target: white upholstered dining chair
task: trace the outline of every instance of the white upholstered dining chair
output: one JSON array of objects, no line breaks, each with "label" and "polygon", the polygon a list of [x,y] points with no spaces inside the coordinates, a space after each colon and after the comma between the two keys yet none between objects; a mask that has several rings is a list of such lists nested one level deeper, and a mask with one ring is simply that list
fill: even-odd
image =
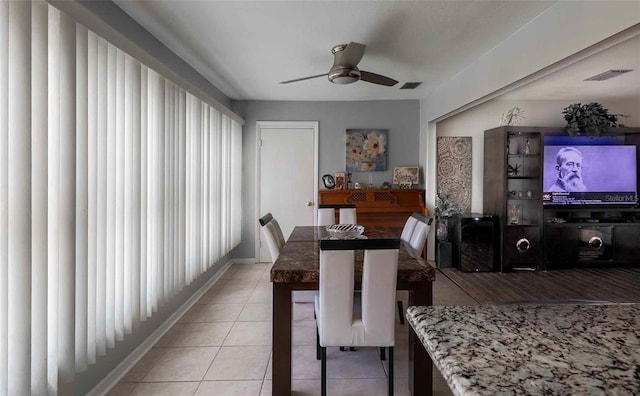
[{"label": "white upholstered dining chair", "polygon": [[[395,337],[394,330],[394,320],[395,310],[394,305],[397,277],[399,239],[371,239],[367,240],[320,240],[319,294],[315,300],[315,312],[317,324],[317,341],[318,357],[321,361],[321,394],[326,396],[326,347],[375,347],[388,348],[389,370],[389,395],[393,395],[393,350]],[[364,250],[361,293],[356,294],[359,298],[354,298],[354,275],[355,255],[354,250]]]},{"label": "white upholstered dining chair", "polygon": [[429,217],[419,215],[424,219],[419,219],[416,224],[411,236],[409,243],[413,250],[420,254],[421,254],[424,248],[431,225],[434,219]]},{"label": "white upholstered dining chair", "polygon": [[410,242],[412,234],[418,221],[418,219],[417,218],[413,216],[409,216],[404,225],[400,238],[404,241],[408,243]]},{"label": "white upholstered dining chair", "polygon": [[[268,213],[259,219],[259,222],[262,228],[269,251],[274,264],[279,255],[281,250],[284,246],[286,241],[285,240],[281,229],[278,223],[271,213]],[[312,303],[317,293],[316,291],[293,291],[293,301],[297,303]]]},{"label": "white upholstered dining chair", "polygon": [[279,225],[270,213],[268,213],[259,219],[259,222],[262,228],[269,251],[273,262],[275,262],[279,255],[280,251],[284,246],[285,242],[282,232]]},{"label": "white upholstered dining chair", "polygon": [[357,217],[355,205],[349,205],[351,206],[343,205],[339,209],[339,224],[357,224]]},{"label": "white upholstered dining chair", "polygon": [[[433,218],[414,212],[407,220],[401,236],[401,239],[409,244],[411,248],[415,251],[417,255],[422,255],[433,219]],[[403,301],[408,299],[408,291],[397,292],[397,309],[400,323],[404,325],[404,312]]]},{"label": "white upholstered dining chair", "polygon": [[317,226],[326,226],[335,224],[335,211],[334,207],[324,207],[322,204],[318,209],[318,217]]}]

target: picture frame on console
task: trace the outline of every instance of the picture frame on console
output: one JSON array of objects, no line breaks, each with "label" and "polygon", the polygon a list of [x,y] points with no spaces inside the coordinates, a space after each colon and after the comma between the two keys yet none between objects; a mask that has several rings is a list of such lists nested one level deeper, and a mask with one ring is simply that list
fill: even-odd
[{"label": "picture frame on console", "polygon": [[413,185],[417,185],[419,181],[419,167],[415,166],[404,166],[402,167],[394,167],[393,178],[393,184],[399,186],[399,188],[408,188],[410,189]]}]

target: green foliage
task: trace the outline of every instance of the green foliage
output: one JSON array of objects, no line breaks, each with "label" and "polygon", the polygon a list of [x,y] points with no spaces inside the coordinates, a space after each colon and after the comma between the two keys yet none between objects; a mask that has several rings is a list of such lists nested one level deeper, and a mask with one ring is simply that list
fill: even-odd
[{"label": "green foliage", "polygon": [[444,198],[438,193],[436,193],[436,202],[435,213],[437,217],[449,217],[457,214],[461,212],[457,206],[446,198]]},{"label": "green foliage", "polygon": [[563,109],[564,118],[567,122],[566,130],[569,135],[574,136],[580,135],[595,136],[611,134],[611,128],[618,126],[618,114],[609,114],[607,109],[598,103],[592,102],[588,104],[582,104],[580,103],[572,104]]}]

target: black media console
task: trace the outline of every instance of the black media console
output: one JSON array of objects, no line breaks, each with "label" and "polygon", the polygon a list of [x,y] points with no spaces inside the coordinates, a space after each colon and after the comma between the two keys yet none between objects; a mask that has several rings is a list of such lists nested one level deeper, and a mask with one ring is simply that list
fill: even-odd
[{"label": "black media console", "polygon": [[545,209],[544,241],[545,251],[544,265],[545,269],[553,269],[580,266],[636,265],[640,262],[640,209],[572,210],[556,209]]}]

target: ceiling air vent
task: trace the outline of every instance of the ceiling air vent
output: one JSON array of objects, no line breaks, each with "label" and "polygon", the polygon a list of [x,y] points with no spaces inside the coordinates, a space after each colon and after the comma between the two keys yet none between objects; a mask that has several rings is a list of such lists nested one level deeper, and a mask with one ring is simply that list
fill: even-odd
[{"label": "ceiling air vent", "polygon": [[422,82],[408,82],[406,83],[399,88],[401,89],[414,89],[419,86]]},{"label": "ceiling air vent", "polygon": [[607,71],[585,79],[585,81],[601,81],[613,78],[625,73],[633,71],[633,69],[612,69]]}]

